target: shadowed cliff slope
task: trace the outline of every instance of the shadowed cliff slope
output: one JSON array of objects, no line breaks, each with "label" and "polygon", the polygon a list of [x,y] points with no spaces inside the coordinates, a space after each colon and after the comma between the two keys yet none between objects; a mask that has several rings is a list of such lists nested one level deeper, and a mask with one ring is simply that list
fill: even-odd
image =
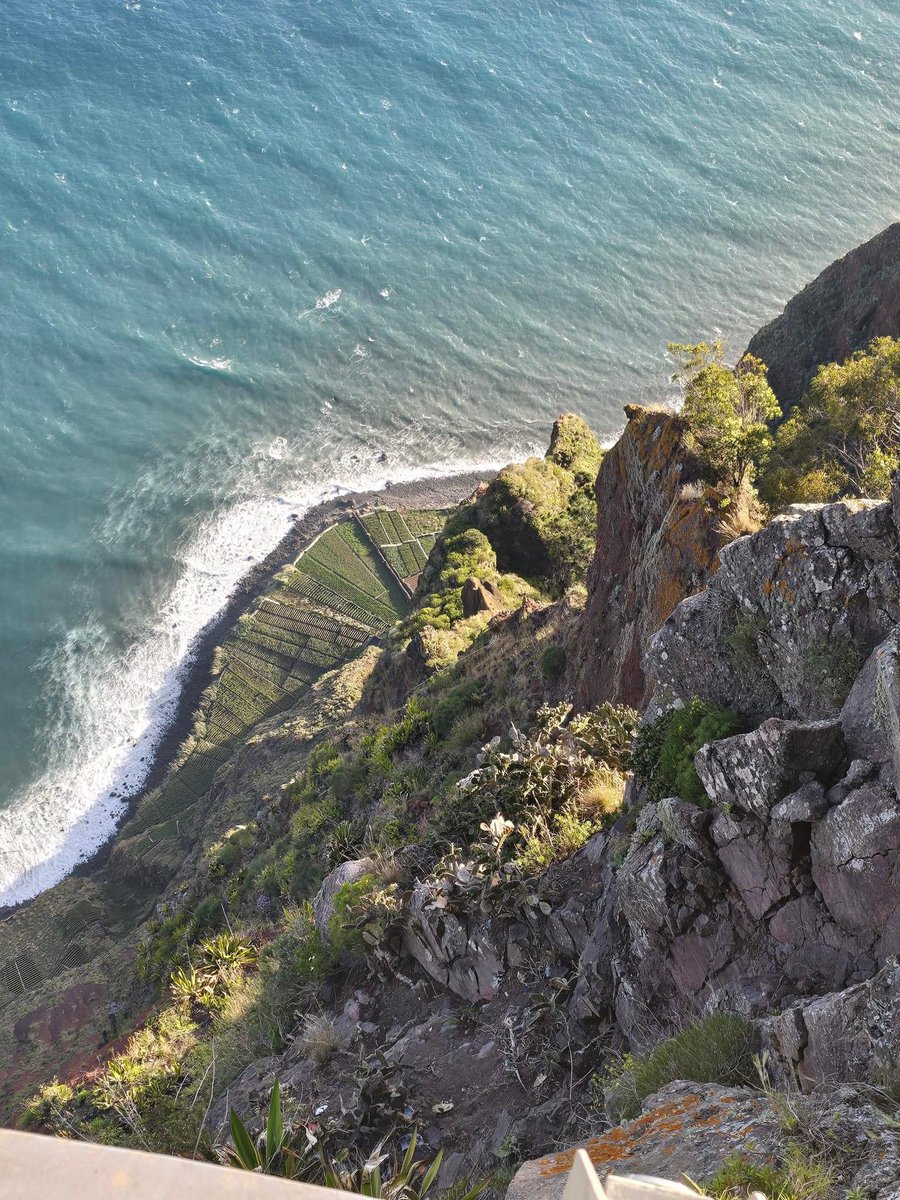
[{"label": "shadowed cliff slope", "polygon": [[801,398],[818,366],[847,358],[852,352],[865,348],[875,336],[897,336],[900,331],[900,223],[896,223],[829,266],[786,305],[783,313],[754,335],[746,351],[764,361],[769,367],[768,379],[786,414]]}]

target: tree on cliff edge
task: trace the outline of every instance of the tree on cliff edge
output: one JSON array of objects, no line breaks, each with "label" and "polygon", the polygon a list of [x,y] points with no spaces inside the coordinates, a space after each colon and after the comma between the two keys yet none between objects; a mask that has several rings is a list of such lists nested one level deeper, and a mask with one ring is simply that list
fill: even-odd
[{"label": "tree on cliff edge", "polygon": [[718,340],[693,344],[670,343],[668,349],[678,363],[672,379],[684,385],[684,399],[681,415],[689,428],[696,450],[713,478],[736,490],[752,480],[756,468],[765,461],[772,448],[773,440],[768,423],[782,415],[777,399],[766,381],[766,364],[747,354],[731,369],[724,364],[724,343]]},{"label": "tree on cliff edge", "polygon": [[849,495],[881,499],[889,494],[892,474],[900,468],[900,340],[884,337],[874,339],[866,351],[858,351],[843,362],[820,366],[805,395],[776,433],[775,452],[760,482],[760,493],[773,509],[795,502],[825,502]]}]

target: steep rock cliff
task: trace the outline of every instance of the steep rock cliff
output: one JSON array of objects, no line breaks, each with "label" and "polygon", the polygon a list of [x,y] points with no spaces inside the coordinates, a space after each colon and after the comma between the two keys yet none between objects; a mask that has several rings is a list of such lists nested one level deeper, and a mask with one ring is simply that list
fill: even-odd
[{"label": "steep rock cliff", "polygon": [[900,335],[900,223],[896,223],[829,266],[786,305],[783,313],[754,335],[746,351],[766,362],[769,368],[769,381],[785,413],[800,400],[818,366],[840,360],[865,347],[874,337]]},{"label": "steep rock cliff", "polygon": [[604,456],[595,484],[598,512],[596,550],[589,574],[587,604],[578,635],[572,681],[577,703],[585,707],[608,699],[640,706],[646,692],[642,656],[648,640],[682,598],[697,590],[716,567],[718,553],[725,540],[716,517],[715,494],[701,483],[701,466],[685,442],[683,425],[673,414],[626,405],[627,425],[620,439]]}]

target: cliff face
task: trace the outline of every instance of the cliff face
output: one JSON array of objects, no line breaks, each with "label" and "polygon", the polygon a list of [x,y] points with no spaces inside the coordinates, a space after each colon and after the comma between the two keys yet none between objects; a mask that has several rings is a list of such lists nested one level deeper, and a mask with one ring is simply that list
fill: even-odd
[{"label": "cliff face", "polygon": [[681,421],[669,413],[627,405],[628,423],[619,441],[606,453],[596,480],[598,517],[596,550],[588,580],[589,595],[574,654],[573,683],[577,703],[584,708],[608,699],[640,706],[646,693],[642,654],[650,638],[682,598],[696,590],[716,567],[718,551],[727,539],[721,533],[713,502],[714,494],[700,482],[701,467],[686,445]]},{"label": "cliff face", "polygon": [[800,400],[818,366],[843,360],[878,336],[897,336],[900,331],[900,223],[895,223],[866,243],[853,250],[827,268],[787,304],[782,314],[758,332],[750,341],[747,352],[763,360],[769,367],[769,381],[785,413]]}]

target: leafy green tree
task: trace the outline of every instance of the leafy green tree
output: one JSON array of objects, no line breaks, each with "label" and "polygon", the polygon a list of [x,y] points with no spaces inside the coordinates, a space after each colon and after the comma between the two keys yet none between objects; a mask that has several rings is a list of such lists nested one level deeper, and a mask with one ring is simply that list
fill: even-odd
[{"label": "leafy green tree", "polygon": [[772,461],[761,482],[761,495],[774,508],[801,501],[825,501],[848,495],[882,498],[888,495],[892,475],[900,466],[900,340],[884,337],[873,340],[867,350],[856,352],[844,362],[820,366],[801,402],[778,431]]},{"label": "leafy green tree", "polygon": [[692,344],[670,343],[668,349],[678,364],[672,379],[683,384],[685,389],[682,416],[688,425],[697,450],[711,475],[736,490],[752,479],[755,471],[767,458],[773,441],[768,423],[780,416],[779,404],[766,379],[767,368],[759,359],[745,354],[733,369],[724,364],[724,345],[721,340]]}]

